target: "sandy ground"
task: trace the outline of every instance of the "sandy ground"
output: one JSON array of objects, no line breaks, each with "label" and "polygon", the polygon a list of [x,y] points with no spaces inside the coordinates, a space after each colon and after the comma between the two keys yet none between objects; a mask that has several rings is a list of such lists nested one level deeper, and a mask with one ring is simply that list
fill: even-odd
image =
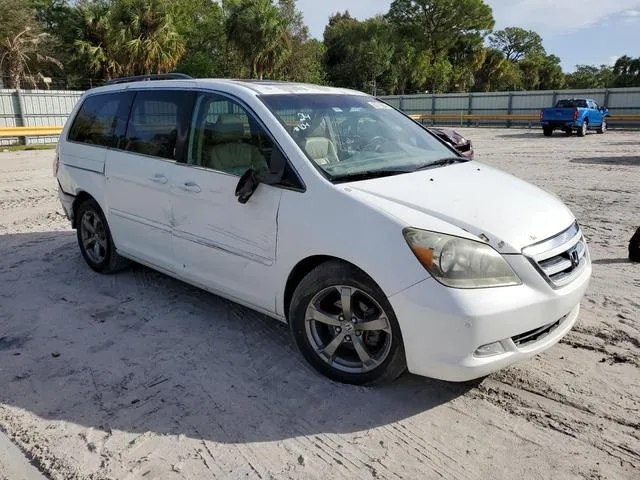
[{"label": "sandy ground", "polygon": [[0,431],[0,479],[7,480],[47,480],[28,460],[17,447],[4,433]]},{"label": "sandy ground", "polygon": [[640,222],[640,132],[614,132],[582,138],[543,138],[539,130],[462,129],[475,143],[478,158],[556,193],[572,208],[584,228],[594,260],[593,279],[577,326],[561,343],[540,356],[488,377],[478,385],[449,384],[409,375],[387,387],[370,389],[335,384],[313,372],[296,352],[285,325],[140,266],[112,276],[95,275],[84,263],[57,200],[51,169],[52,152],[0,153],[0,427],[41,471],[55,479],[335,478],[547,478],[640,479],[640,265],[626,261],[628,239]]}]

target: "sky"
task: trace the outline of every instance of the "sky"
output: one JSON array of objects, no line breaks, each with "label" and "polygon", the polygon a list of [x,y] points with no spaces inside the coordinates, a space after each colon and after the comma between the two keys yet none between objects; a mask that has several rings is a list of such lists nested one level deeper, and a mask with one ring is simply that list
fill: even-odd
[{"label": "sky", "polygon": [[[546,52],[560,56],[564,71],[571,71],[579,64],[613,64],[618,57],[626,54],[633,57],[640,57],[640,0],[574,0],[570,1],[554,0],[484,0],[492,7],[497,30],[508,26],[516,26],[537,31],[542,36]],[[302,12],[313,37],[321,38],[329,17],[334,12],[348,10],[355,18],[363,19],[388,11],[391,0],[297,0],[298,7]]]}]

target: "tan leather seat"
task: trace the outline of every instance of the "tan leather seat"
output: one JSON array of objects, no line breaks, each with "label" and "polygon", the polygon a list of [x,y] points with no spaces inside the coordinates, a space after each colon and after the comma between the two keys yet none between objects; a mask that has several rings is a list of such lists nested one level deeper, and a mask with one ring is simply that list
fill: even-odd
[{"label": "tan leather seat", "polygon": [[323,137],[310,137],[305,140],[305,150],[310,157],[319,165],[325,165],[339,162],[336,146],[329,138]]},{"label": "tan leather seat", "polygon": [[246,142],[248,139],[245,133],[244,121],[246,117],[231,115],[221,115],[210,131],[210,139],[203,153],[203,166],[216,170],[242,175],[248,168],[253,168],[259,171],[267,171],[268,167],[265,158],[256,146]]}]

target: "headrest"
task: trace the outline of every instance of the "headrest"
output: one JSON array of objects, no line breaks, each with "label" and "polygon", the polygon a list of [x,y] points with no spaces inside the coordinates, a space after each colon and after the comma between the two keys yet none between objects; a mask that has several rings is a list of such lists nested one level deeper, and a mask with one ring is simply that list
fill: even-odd
[{"label": "headrest", "polygon": [[220,115],[212,129],[218,134],[226,136],[231,136],[241,138],[244,136],[244,124],[246,117],[235,115]]}]

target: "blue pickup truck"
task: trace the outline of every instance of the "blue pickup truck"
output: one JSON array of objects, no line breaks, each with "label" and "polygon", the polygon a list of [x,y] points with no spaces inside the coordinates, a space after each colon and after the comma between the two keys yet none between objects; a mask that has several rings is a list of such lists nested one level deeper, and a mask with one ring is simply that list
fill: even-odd
[{"label": "blue pickup truck", "polygon": [[607,119],[610,115],[608,111],[605,107],[601,107],[592,99],[581,98],[579,99],[566,99],[560,100],[556,103],[555,107],[543,109],[540,113],[540,120],[543,130],[544,136],[551,136],[556,129],[564,131],[567,135],[571,135],[573,131],[577,132],[578,136],[585,136],[588,130],[595,130],[599,133],[604,133],[607,128]]}]

